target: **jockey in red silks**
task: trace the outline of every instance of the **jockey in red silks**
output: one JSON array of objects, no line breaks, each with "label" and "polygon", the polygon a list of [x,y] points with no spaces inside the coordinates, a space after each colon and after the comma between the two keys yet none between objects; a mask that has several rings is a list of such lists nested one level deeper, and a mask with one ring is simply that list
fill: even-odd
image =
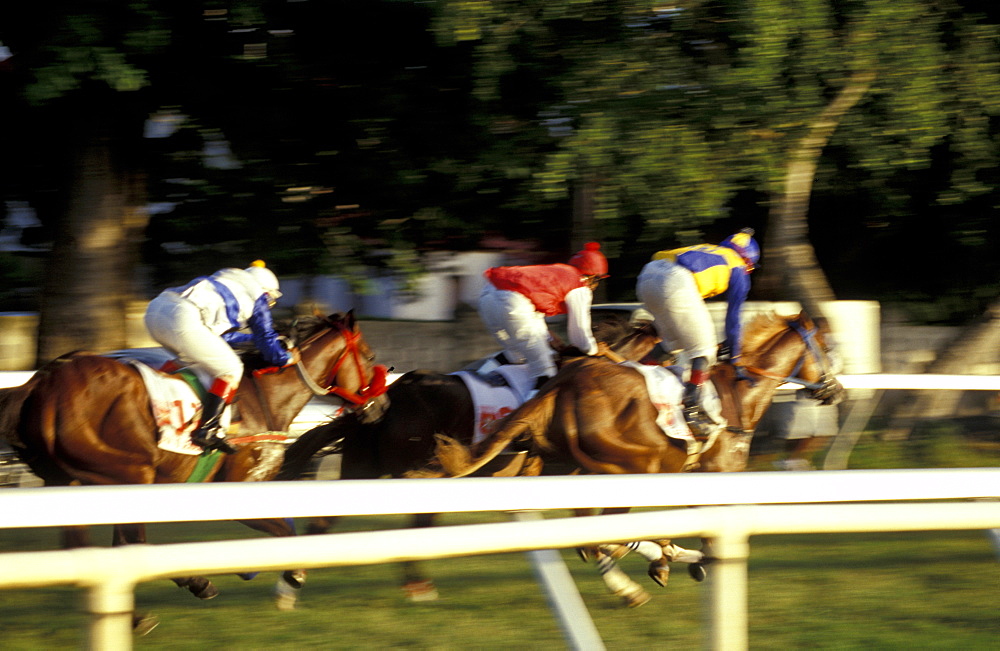
[{"label": "jockey in red silks", "polygon": [[[706,408],[701,390],[718,355],[736,366],[741,353],[741,328],[740,313],[751,286],[750,275],[760,257],[760,249],[753,237],[753,229],[746,228],[726,238],[719,245],[703,244],[656,252],[638,275],[636,291],[639,299],[654,316],[654,322],[666,350],[683,350],[692,364],[683,399],[685,415],[692,424],[700,423],[698,409],[716,423],[722,423],[721,411]],[[717,340],[717,332],[704,299],[724,294],[727,301],[727,312],[725,318],[725,338],[720,349]]]},{"label": "jockey in red silks", "polygon": [[296,350],[287,350],[274,329],[271,309],[281,294],[277,277],[259,259],[246,269],[226,268],[206,277],[199,277],[184,286],[165,290],[150,302],[145,315],[145,323],[152,337],[186,364],[202,368],[214,378],[204,402],[201,426],[192,434],[192,442],[207,450],[218,449],[230,454],[235,451],[226,441],[220,422],[225,408],[232,400],[243,374],[243,363],[232,347],[252,341],[266,362],[279,367],[297,363],[299,358]]},{"label": "jockey in red silks", "polygon": [[607,277],[608,263],[597,242],[590,242],[565,264],[500,267],[489,268],[484,274],[487,280],[479,299],[479,313],[485,325],[503,349],[503,354],[510,363],[527,363],[529,371],[536,380],[531,397],[550,378],[556,374],[554,352],[549,344],[549,331],[544,317],[566,313],[569,343],[588,355],[597,354],[598,346],[592,332],[590,311],[594,291],[602,278]]}]

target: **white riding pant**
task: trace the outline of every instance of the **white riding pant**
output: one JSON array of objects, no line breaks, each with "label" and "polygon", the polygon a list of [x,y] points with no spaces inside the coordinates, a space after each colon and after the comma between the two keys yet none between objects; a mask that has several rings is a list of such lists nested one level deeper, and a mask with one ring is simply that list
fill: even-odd
[{"label": "white riding pant", "polygon": [[556,373],[555,354],[549,344],[549,330],[542,313],[538,312],[528,298],[517,292],[498,289],[488,282],[484,285],[479,302],[479,313],[487,329],[494,337],[512,363],[522,363],[527,362],[529,371],[535,377],[540,376],[553,377]]},{"label": "white riding pant", "polygon": [[214,377],[228,380],[234,388],[243,374],[243,365],[238,355],[221,337],[213,332],[205,325],[199,308],[193,303],[173,292],[168,291],[162,293],[150,302],[145,315],[145,325],[153,338],[185,363],[201,367]]},{"label": "white riding pant", "polygon": [[683,350],[689,358],[706,357],[710,367],[717,361],[718,334],[710,313],[698,289],[692,273],[687,269],[669,260],[654,260],[644,266],[637,279],[636,294],[649,312],[653,314],[655,328],[669,350]]}]

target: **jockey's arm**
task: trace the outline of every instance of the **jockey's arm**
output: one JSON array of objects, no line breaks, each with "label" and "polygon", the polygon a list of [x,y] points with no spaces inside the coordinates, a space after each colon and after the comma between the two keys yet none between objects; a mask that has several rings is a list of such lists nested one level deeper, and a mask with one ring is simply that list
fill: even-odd
[{"label": "jockey's arm", "polygon": [[735,364],[741,353],[741,310],[750,289],[750,282],[749,277],[741,267],[732,270],[726,294],[727,308],[724,325],[725,338],[724,346],[728,348],[730,361]]},{"label": "jockey's arm", "polygon": [[273,320],[266,296],[261,296],[254,304],[253,311],[248,321],[251,331],[251,337],[255,345],[267,362],[276,366],[285,366],[293,360],[293,354],[285,348],[274,328]]},{"label": "jockey's arm", "polygon": [[576,347],[587,355],[595,355],[598,351],[598,346],[592,332],[590,311],[592,303],[592,291],[587,287],[579,287],[568,292],[564,301],[567,307],[567,333],[570,344]]}]

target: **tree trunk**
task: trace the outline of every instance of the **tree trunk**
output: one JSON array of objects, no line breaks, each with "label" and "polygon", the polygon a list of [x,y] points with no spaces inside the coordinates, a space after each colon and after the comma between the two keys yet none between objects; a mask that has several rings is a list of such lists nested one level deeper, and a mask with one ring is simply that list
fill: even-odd
[{"label": "tree trunk", "polygon": [[[132,278],[137,259],[137,244],[147,223],[142,178],[114,156],[117,143],[107,111],[99,108],[88,113],[85,108],[74,115],[78,119],[69,204],[59,223],[53,249],[48,264],[41,304],[37,362],[41,364],[62,354],[78,349],[105,350],[124,347],[126,343],[126,305],[133,295]],[[94,105],[106,107],[107,95],[98,94]]]},{"label": "tree trunk", "polygon": [[754,282],[759,294],[775,299],[798,300],[812,316],[821,316],[820,302],[835,299],[835,295],[816,259],[814,250],[808,238],[808,205],[814,178],[820,156],[844,114],[859,102],[875,79],[874,73],[866,72],[853,75],[842,90],[813,123],[806,134],[790,152],[783,191],[770,215],[766,243],[762,257],[761,277]]}]

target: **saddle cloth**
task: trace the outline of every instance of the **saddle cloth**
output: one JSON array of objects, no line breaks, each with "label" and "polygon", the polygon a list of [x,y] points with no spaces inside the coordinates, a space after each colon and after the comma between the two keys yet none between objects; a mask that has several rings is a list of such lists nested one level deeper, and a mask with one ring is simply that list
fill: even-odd
[{"label": "saddle cloth", "polygon": [[641,373],[645,377],[649,397],[658,413],[656,422],[668,437],[685,441],[689,452],[700,447],[688,428],[682,411],[683,385],[675,373],[661,366],[647,365],[634,362],[621,362],[622,365],[632,368]]},{"label": "saddle cloth", "polygon": [[[136,348],[109,352],[104,355],[136,368],[144,381],[159,434],[158,447],[166,451],[182,454],[199,455],[205,450],[191,443],[190,435],[199,424],[202,412],[202,401],[189,383],[182,378],[155,370],[174,357],[169,352],[161,348]],[[204,387],[213,379],[197,369],[191,369]],[[220,424],[225,431],[229,428],[231,416],[229,408],[224,411]]]},{"label": "saddle cloth", "polygon": [[[523,403],[534,384],[534,379],[528,372],[526,364],[507,364],[490,372],[498,374],[507,381],[508,386],[495,386],[475,372],[459,371],[451,374],[461,378],[470,392],[476,416],[473,437],[474,444],[486,438],[493,431],[494,422],[512,412]],[[677,375],[664,367],[641,364],[634,362],[621,363],[640,372],[646,381],[648,395],[658,412],[657,423],[666,436],[684,441],[690,454],[701,447],[691,434],[682,411],[683,385]]]},{"label": "saddle cloth", "polygon": [[476,373],[468,371],[459,371],[451,374],[462,379],[469,391],[473,403],[475,418],[473,437],[474,444],[484,439],[491,433],[494,422],[512,412],[523,403],[534,385],[534,378],[528,373],[527,364],[510,364],[499,367],[491,372],[499,375],[507,382],[507,386],[495,386]]}]

